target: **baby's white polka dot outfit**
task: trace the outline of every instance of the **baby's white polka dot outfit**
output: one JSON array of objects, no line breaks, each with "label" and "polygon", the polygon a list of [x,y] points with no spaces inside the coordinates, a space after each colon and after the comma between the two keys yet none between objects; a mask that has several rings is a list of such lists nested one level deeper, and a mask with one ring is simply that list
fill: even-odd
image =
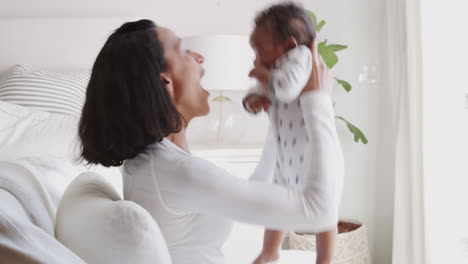
[{"label": "baby's white polka dot outfit", "polygon": [[270,74],[268,93],[259,85],[249,90],[247,97],[254,94],[265,95],[270,99],[271,103],[269,111],[271,126],[276,145],[276,165],[273,181],[278,184],[292,188],[301,188],[305,175],[302,174],[307,170],[305,167],[313,157],[313,153],[310,153],[308,146],[309,142],[308,134],[306,130],[304,117],[299,97],[311,74],[312,68],[312,56],[309,48],[303,45],[292,49],[279,58],[277,60]]}]

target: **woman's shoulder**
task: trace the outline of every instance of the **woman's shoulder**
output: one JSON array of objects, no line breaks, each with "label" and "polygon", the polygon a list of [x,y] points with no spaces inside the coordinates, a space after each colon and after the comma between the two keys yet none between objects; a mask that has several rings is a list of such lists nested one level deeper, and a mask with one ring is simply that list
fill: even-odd
[{"label": "woman's shoulder", "polygon": [[180,163],[187,158],[187,155],[167,148],[161,142],[157,142],[150,145],[146,147],[143,151],[138,154],[133,158],[125,161],[123,165],[124,171],[130,174],[137,171],[145,170],[152,167],[157,169],[157,171],[168,170],[172,168],[177,168],[179,163]]},{"label": "woman's shoulder", "polygon": [[217,168],[217,166],[206,160],[182,151],[182,150],[175,148],[166,142],[162,141],[162,142],[155,143],[147,147],[144,151],[140,153],[134,158],[124,162],[124,168],[128,171],[132,171],[146,167],[152,167],[160,172],[164,171],[173,173],[180,172],[176,174],[186,175],[193,174],[188,172],[206,171],[210,169]]},{"label": "woman's shoulder", "polygon": [[189,156],[187,156],[180,160],[179,165],[179,169],[184,172],[187,172],[187,174],[191,174],[195,173],[197,174],[201,172],[204,174],[214,170],[221,169],[213,163],[205,159],[192,155]]}]

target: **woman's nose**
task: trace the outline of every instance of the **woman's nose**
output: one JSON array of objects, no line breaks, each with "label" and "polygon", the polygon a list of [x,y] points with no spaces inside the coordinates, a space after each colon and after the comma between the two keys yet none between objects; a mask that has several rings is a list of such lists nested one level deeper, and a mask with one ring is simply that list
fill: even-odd
[{"label": "woman's nose", "polygon": [[204,62],[204,58],[201,54],[194,52],[190,50],[189,49],[188,54],[191,56],[200,64],[202,64]]}]

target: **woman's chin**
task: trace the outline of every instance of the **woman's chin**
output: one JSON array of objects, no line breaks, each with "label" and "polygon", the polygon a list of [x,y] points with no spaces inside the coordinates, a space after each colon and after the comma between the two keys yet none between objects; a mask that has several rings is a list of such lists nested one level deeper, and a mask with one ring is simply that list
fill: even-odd
[{"label": "woman's chin", "polygon": [[210,107],[211,106],[207,105],[206,109],[202,115],[200,116],[205,116],[209,114],[210,112]]},{"label": "woman's chin", "polygon": [[[205,109],[203,110],[205,110],[202,116],[204,116],[208,115],[211,109],[210,110],[209,97],[208,95],[206,98],[205,105]],[[209,92],[207,92],[208,94],[209,96]]]},{"label": "woman's chin", "polygon": [[205,116],[209,114],[210,110],[210,108],[208,104],[205,110],[204,108],[204,111],[199,111],[196,115],[195,114],[193,118],[196,118]]}]

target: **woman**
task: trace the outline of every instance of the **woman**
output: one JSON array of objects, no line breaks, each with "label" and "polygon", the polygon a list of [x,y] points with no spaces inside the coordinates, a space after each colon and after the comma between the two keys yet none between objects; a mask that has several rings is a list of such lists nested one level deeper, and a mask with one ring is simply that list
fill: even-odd
[{"label": "woman", "polygon": [[[323,193],[314,189],[314,182],[309,182],[305,191],[293,191],[269,183],[273,171],[270,165],[274,157],[269,157],[267,148],[257,169],[264,175],[254,174],[255,181],[245,181],[206,161],[192,156],[187,145],[185,134],[186,127],[193,118],[209,113],[208,94],[199,84],[204,72],[201,66],[203,58],[200,54],[180,49],[181,40],[169,29],[155,26],[152,21],[142,20],[124,24],[111,35],[99,54],[93,67],[79,128],[79,133],[82,145],[82,157],[89,162],[110,166],[123,165],[124,198],[136,202],[150,212],[159,225],[168,245],[173,263],[223,263],[221,248],[230,231],[229,219],[285,230],[289,229],[319,231],[335,228],[337,219],[337,208],[322,208],[323,200],[334,199],[335,192]],[[327,93],[319,90],[331,87],[333,80],[323,62],[318,60],[317,50],[314,45],[314,72],[301,98],[301,107],[308,109],[306,125],[311,134],[314,151],[321,154],[314,163],[315,180],[335,180],[342,171],[342,159],[334,125],[333,108]]]}]

